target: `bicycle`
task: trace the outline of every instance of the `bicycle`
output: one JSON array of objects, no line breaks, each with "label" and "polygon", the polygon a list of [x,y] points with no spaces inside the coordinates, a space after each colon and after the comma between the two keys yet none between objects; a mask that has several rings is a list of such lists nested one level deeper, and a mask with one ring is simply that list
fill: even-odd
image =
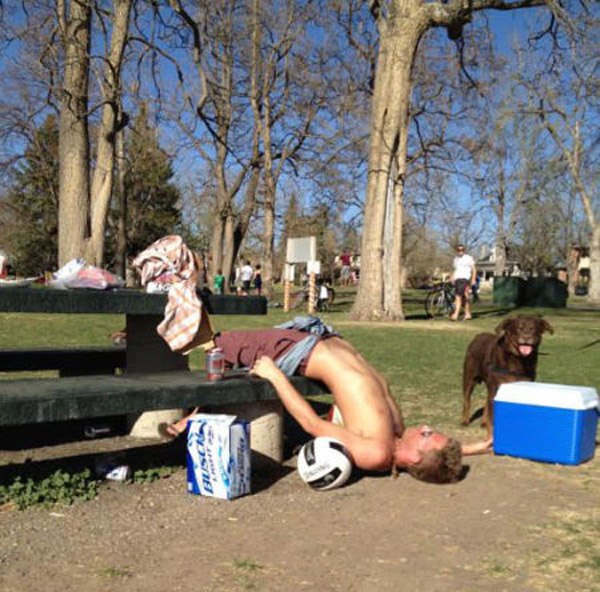
[{"label": "bicycle", "polygon": [[448,317],[454,312],[455,292],[453,285],[447,282],[441,282],[433,287],[427,296],[425,302],[425,310],[429,318],[435,318]]}]

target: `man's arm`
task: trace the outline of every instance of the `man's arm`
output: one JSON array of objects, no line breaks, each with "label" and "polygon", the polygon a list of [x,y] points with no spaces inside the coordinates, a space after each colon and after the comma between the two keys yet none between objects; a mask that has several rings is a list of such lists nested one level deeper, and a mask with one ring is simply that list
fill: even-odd
[{"label": "man's arm", "polygon": [[275,389],[284,407],[303,429],[314,437],[325,436],[334,438],[342,442],[350,453],[355,464],[359,467],[366,470],[386,470],[391,468],[392,458],[392,443],[386,445],[386,442],[358,436],[347,429],[320,418],[308,402],[294,387],[283,373],[269,357],[262,356],[254,365],[250,372],[253,375],[269,380]]},{"label": "man's arm", "polygon": [[493,449],[492,448],[493,441],[490,437],[490,439],[483,441],[473,443],[469,444],[462,444],[462,452],[463,456],[469,456],[482,454],[491,453]]},{"label": "man's arm", "polygon": [[477,274],[476,267],[474,259],[473,260],[472,271],[471,275],[471,279],[470,284],[471,286],[475,284]]}]

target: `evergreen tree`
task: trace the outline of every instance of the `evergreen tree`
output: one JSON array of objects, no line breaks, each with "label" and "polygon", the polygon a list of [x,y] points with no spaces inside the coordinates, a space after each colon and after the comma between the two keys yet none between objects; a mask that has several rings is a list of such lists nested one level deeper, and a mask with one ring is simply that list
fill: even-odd
[{"label": "evergreen tree", "polygon": [[18,274],[28,276],[40,274],[46,270],[55,269],[57,264],[58,250],[58,128],[55,116],[49,116],[35,132],[25,151],[24,158],[21,164],[16,166],[13,172],[14,182],[7,193],[6,202],[13,218],[9,235],[5,239],[10,252],[11,261]]},{"label": "evergreen tree", "polygon": [[171,181],[174,175],[171,159],[160,147],[156,130],[150,126],[146,109],[142,107],[140,113],[133,123],[132,129],[127,138],[125,147],[127,158],[124,186],[127,198],[127,250],[129,255],[135,256],[156,240],[166,235],[181,232],[180,191]]}]

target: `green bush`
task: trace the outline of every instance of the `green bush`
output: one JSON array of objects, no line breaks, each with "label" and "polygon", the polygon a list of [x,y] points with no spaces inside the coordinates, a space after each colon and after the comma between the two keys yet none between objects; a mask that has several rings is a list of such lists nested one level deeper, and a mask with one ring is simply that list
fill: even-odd
[{"label": "green bush", "polygon": [[98,486],[97,481],[93,479],[89,470],[85,470],[79,473],[71,474],[59,470],[41,481],[35,481],[30,478],[24,481],[19,476],[9,485],[0,487],[0,505],[12,503],[20,510],[34,506],[50,507],[56,504],[65,505],[70,505],[76,500],[89,500],[96,497]]},{"label": "green bush", "polygon": [[169,477],[178,469],[174,467],[163,466],[161,467],[156,467],[143,470],[138,470],[134,472],[132,482],[138,484],[144,484],[151,483],[160,479]]}]

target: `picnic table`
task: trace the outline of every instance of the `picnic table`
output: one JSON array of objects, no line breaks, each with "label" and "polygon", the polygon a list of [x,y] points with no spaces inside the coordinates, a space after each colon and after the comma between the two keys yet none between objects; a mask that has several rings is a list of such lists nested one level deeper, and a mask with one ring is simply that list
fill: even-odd
[{"label": "picnic table", "polygon": [[[190,371],[187,356],[173,352],[155,330],[162,318],[168,297],[163,294],[152,294],[130,289],[106,291],[90,290],[63,290],[32,287],[0,290],[0,313],[124,314],[127,337],[125,346],[16,349],[0,350],[0,371],[59,369],[59,378],[12,378],[0,380],[0,426],[17,425],[141,413],[149,411],[209,406],[226,409],[236,406],[249,410],[250,415],[261,415],[264,406],[280,405],[275,391],[267,381],[232,372],[219,382],[208,381],[204,372]],[[204,308],[212,315],[251,314],[267,314],[267,300],[261,296],[242,296],[201,294]],[[323,385],[302,377],[293,377],[292,381],[302,394],[317,394],[325,392]]]}]

